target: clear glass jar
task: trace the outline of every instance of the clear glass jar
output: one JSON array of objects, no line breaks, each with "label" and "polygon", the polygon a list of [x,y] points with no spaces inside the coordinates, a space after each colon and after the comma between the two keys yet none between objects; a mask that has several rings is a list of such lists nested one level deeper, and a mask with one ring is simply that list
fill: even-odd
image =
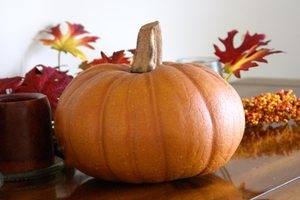
[{"label": "clear glass jar", "polygon": [[188,58],[188,57],[186,58],[182,58],[177,60],[177,62],[182,63],[192,63],[201,64],[206,66],[210,68],[214,71],[218,73],[222,78],[223,76],[223,71],[222,66],[218,59],[213,57],[192,57]]}]

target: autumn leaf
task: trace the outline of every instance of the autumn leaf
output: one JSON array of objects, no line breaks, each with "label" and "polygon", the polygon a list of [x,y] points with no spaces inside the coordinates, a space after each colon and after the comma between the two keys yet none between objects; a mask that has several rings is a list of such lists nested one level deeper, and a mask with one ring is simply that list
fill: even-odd
[{"label": "autumn leaf", "polygon": [[88,33],[81,24],[78,24],[66,22],[67,24],[68,29],[66,33],[62,33],[61,29],[60,24],[51,28],[50,29],[50,30],[46,32],[50,34],[53,36],[53,39],[41,39],[40,41],[45,45],[51,46],[51,48],[52,48],[59,51],[60,52],[70,53],[74,56],[79,58],[83,60],[87,60],[85,55],[82,51],[78,49],[78,47],[83,46],[87,47],[91,49],[95,49],[94,48],[90,43],[95,42],[99,38],[95,36],[86,36],[79,38],[77,37],[79,36]]},{"label": "autumn leaf", "polygon": [[252,35],[248,32],[246,33],[242,42],[239,47],[234,47],[234,38],[238,32],[237,30],[233,30],[228,33],[227,38],[223,39],[219,38],[219,39],[226,49],[222,52],[219,47],[214,44],[215,54],[219,59],[220,62],[224,64],[224,71],[230,75],[234,74],[236,77],[240,78],[240,71],[244,70],[245,71],[249,70],[249,68],[258,66],[258,62],[267,63],[265,56],[276,53],[280,53],[283,51],[272,50],[274,49],[262,48],[269,44],[270,40],[265,41],[265,35],[256,33]]},{"label": "autumn leaf", "polygon": [[8,92],[6,91],[13,92],[15,91],[17,87],[21,85],[23,78],[19,76],[14,77],[1,79],[0,80],[0,94],[5,94]]},{"label": "autumn leaf", "polygon": [[124,50],[119,50],[121,51],[114,52],[112,56],[108,56],[103,52],[101,50],[101,57],[93,60],[94,61],[89,62],[85,61],[79,66],[81,69],[85,70],[95,65],[100,64],[106,63],[121,64],[130,64],[130,58],[128,57],[126,57],[125,52]]},{"label": "autumn leaf", "polygon": [[38,65],[28,72],[25,76],[24,80],[21,85],[17,88],[16,87],[16,92],[35,92],[44,94],[48,97],[52,110],[55,111],[58,101],[58,99],[61,95],[63,91],[70,82],[71,81],[73,77],[66,74],[66,72],[59,71],[57,68],[47,67],[42,65]]}]

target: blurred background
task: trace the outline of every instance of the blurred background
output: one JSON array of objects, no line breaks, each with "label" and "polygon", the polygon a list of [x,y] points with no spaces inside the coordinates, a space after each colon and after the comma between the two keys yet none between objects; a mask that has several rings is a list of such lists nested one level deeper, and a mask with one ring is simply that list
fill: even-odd
[{"label": "blurred background", "polygon": [[[137,0],[118,1],[114,0],[86,0],[82,1],[58,0],[28,0],[24,1],[10,0],[0,0],[0,56],[0,78],[22,74],[37,64],[43,64],[55,66],[57,62],[56,56],[57,52],[41,45],[36,38],[39,31],[53,25],[67,21],[74,23],[82,23],[91,34],[99,36],[100,40],[95,44],[96,52],[85,48],[84,52],[92,59],[99,56],[101,50],[109,54],[117,50],[134,48],[136,44],[136,38],[139,27],[147,22],[158,20],[162,23],[164,60],[176,60],[182,58],[200,56],[214,56],[213,42],[219,44],[218,37],[224,38],[229,30],[237,29],[240,33],[237,39],[241,39],[243,33],[248,30],[252,33],[257,32],[266,34],[268,39],[272,40],[269,46],[273,48],[285,51],[287,53],[274,56],[270,56],[268,65],[263,64],[258,68],[246,73],[242,73],[242,77],[261,77],[299,79],[300,69],[299,49],[300,41],[300,20],[299,13],[300,1],[296,0],[283,1],[265,0],[245,0],[241,1],[231,0],[152,0],[145,1]],[[67,64],[71,67],[77,68],[80,61],[69,55],[63,55],[61,64]]]}]

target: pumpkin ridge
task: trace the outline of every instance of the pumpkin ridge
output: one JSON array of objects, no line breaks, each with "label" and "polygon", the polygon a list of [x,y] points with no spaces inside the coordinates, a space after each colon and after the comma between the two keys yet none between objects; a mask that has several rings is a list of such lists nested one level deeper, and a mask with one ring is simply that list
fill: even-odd
[{"label": "pumpkin ridge", "polygon": [[[165,79],[166,80],[171,83],[172,83],[174,79],[171,75],[170,77],[170,73],[164,73],[162,70],[161,74],[163,74]],[[174,178],[177,179],[179,177],[185,177],[186,175],[186,170],[187,172],[189,168],[187,166],[179,175],[178,172],[174,174],[178,174],[177,177]],[[165,69],[172,69],[174,68],[169,65],[163,64],[160,66],[163,67]],[[187,90],[186,86],[184,83],[183,86],[187,92]],[[185,157],[189,157],[190,154],[186,153],[188,155]],[[180,74],[183,74],[181,73],[183,72],[179,71]],[[189,143],[191,143],[191,140],[189,140]],[[186,152],[189,152],[187,149]],[[191,103],[190,101],[190,105],[191,107]],[[185,74],[184,77],[186,77]],[[185,127],[186,129],[186,126]]]},{"label": "pumpkin ridge", "polygon": [[221,76],[211,70],[204,66],[200,67],[193,65],[190,63],[186,63],[186,65],[188,65],[190,67],[196,68],[200,68],[200,69],[208,74],[213,78],[219,82],[217,83],[221,83],[227,87],[228,87],[229,84],[225,81],[224,80]]},{"label": "pumpkin ridge", "polygon": [[[214,147],[216,144],[216,133],[217,131],[215,127],[216,122],[215,121],[214,117],[213,116],[212,118],[213,114],[205,100],[203,101],[209,114],[212,127],[212,147],[210,151],[210,153],[208,157],[208,162],[204,164],[205,168],[201,171],[204,172],[205,172],[210,164],[211,163],[211,159],[213,156],[215,152]],[[199,95],[203,98],[201,99],[205,99],[202,93],[194,79],[187,74],[186,73],[183,68],[182,65],[178,65],[174,66],[175,65],[168,65],[170,66],[184,74],[191,82],[196,88],[199,93]],[[202,157],[204,152],[202,152],[201,157]]]},{"label": "pumpkin ridge", "polygon": [[[224,157],[225,162],[226,162],[231,158],[235,151],[233,151],[234,147],[236,151],[237,147],[236,148],[234,144],[233,146],[234,140],[233,136],[231,139],[231,141],[230,148],[228,150],[226,155],[228,156],[226,157]],[[242,136],[239,141],[240,142],[242,138]],[[231,129],[234,130],[236,129]],[[234,121],[236,121],[235,119]]]},{"label": "pumpkin ridge", "polygon": [[168,180],[168,166],[167,153],[165,144],[165,140],[163,135],[162,128],[160,125],[159,121],[160,121],[158,113],[158,109],[155,92],[154,81],[152,75],[152,73],[147,73],[148,77],[150,94],[150,104],[151,104],[153,108],[153,112],[152,112],[155,124],[155,127],[156,131],[160,134],[158,134],[161,139],[163,147],[164,165],[165,166],[164,169],[165,176],[163,180]]},{"label": "pumpkin ridge", "polygon": [[[97,75],[99,75],[98,73],[90,77],[90,79],[82,84],[77,88],[73,89],[75,90],[71,94],[67,96],[66,105],[72,105],[72,100],[74,100],[75,99],[70,97],[74,94],[78,94],[75,92],[82,91],[78,89],[81,89],[87,87],[91,81],[92,82],[95,78],[96,80]],[[78,161],[78,157],[76,151],[75,151],[70,138],[70,134],[67,134],[66,137],[68,138],[70,149],[71,150],[73,155],[74,155],[73,160],[74,158],[75,165],[79,166],[83,165]],[[66,129],[72,130],[71,125],[71,120],[69,120],[69,123],[67,125],[68,128]],[[70,109],[70,116],[72,116],[72,110],[74,109]],[[69,155],[68,157],[70,157]]]},{"label": "pumpkin ridge", "polygon": [[[86,75],[88,78],[94,78],[92,77],[98,74],[98,72],[94,71],[92,71],[88,73],[80,74],[76,77],[78,79],[76,80],[73,79],[62,94],[60,98],[60,100],[65,99],[63,98],[67,98],[67,101],[63,101],[59,101],[59,104],[64,105],[68,104],[69,103],[68,100],[70,99],[69,97],[78,89],[77,87],[73,88],[71,88],[74,84],[74,83],[78,82],[79,77],[80,79],[85,78]],[[90,73],[93,72],[95,73],[93,74],[94,73]],[[87,76],[89,75],[91,75],[91,76]],[[82,77],[83,76],[85,77]],[[70,90],[72,91],[69,91]]]},{"label": "pumpkin ridge", "polygon": [[[97,73],[95,74],[89,78],[89,80],[85,82],[75,89],[74,90],[72,94],[66,97],[68,98],[66,102],[68,102],[68,104],[72,106],[75,105],[71,103],[74,103],[71,101],[75,99],[71,97],[73,95],[77,96],[81,94],[79,93],[78,95],[78,90],[79,92],[81,91],[88,86],[89,86],[89,84],[93,82],[93,81],[98,79],[100,75],[104,75],[101,73]],[[76,151],[75,151],[71,141],[70,138],[70,134],[67,134],[68,142],[69,140],[69,145],[73,155],[74,155],[74,162],[78,164],[75,165],[84,166],[78,161],[78,157]],[[68,126],[67,124],[69,130],[73,130],[72,129],[70,124],[72,120],[69,120]],[[72,116],[72,110],[74,109],[70,109],[70,116]],[[116,72],[108,71],[106,72],[114,73]],[[115,77],[117,75],[116,73]]]},{"label": "pumpkin ridge", "polygon": [[[90,86],[97,85],[101,84],[101,80],[105,79],[109,79],[108,80],[106,84],[108,85],[104,88],[107,88],[115,81],[121,76],[125,74],[124,72],[118,71],[112,70],[114,71],[100,72],[98,73],[97,78],[96,78],[91,82],[89,84]],[[107,162],[104,163],[100,168],[105,169],[101,172],[102,174],[106,173],[108,175],[101,175],[105,177],[110,177],[112,173],[107,173],[107,172],[107,171],[110,172],[110,170],[107,166]],[[97,144],[99,141],[97,133],[96,135],[92,136],[92,140],[95,140]],[[98,151],[100,155],[99,157],[103,157],[100,150],[100,144],[98,147],[97,145],[95,151]],[[99,107],[102,105],[102,101],[98,99],[97,99]],[[106,89],[101,97],[106,94]],[[95,109],[96,115],[99,116],[99,114],[97,114],[97,110]],[[96,166],[96,170],[97,170],[102,171],[100,170],[99,170]],[[97,171],[95,172],[92,173],[98,173]],[[99,164],[97,164],[98,166],[99,167]],[[87,88],[88,90],[90,89],[88,88]],[[98,119],[95,120],[98,121]],[[86,166],[86,165],[87,164],[83,165]],[[128,74],[127,72],[126,74]]]},{"label": "pumpkin ridge", "polygon": [[116,71],[122,71],[130,73],[129,72],[130,66],[126,64],[117,64],[117,65],[113,63],[104,63],[100,64],[97,64],[92,67],[89,68],[83,71],[89,71],[93,69],[94,68],[99,68],[94,70],[100,70],[100,68],[105,70]]},{"label": "pumpkin ridge", "polygon": [[[232,156],[236,150],[238,146],[237,144],[236,148],[234,144],[233,146],[234,140],[233,136],[231,140],[231,144],[230,148],[227,152],[227,158],[225,159],[226,163]],[[236,93],[234,94],[237,95],[241,102],[241,106],[242,104],[242,102],[240,97],[235,90],[232,90],[232,93]],[[244,111],[243,106],[241,109],[243,113]],[[242,138],[242,136],[239,141],[239,143],[241,142]],[[235,149],[234,151],[232,150]],[[236,121],[235,119],[234,121]],[[235,130],[234,128],[233,130]],[[245,122],[245,119],[244,120]]]},{"label": "pumpkin ridge", "polygon": [[[93,68],[94,69],[88,69],[89,71],[82,73],[79,74],[76,78],[77,79],[73,79],[70,84],[69,84],[65,90],[68,92],[63,92],[61,99],[63,98],[67,98],[71,99],[73,98],[70,98],[76,90],[80,89],[82,85],[84,85],[85,84],[81,84],[77,87],[72,86],[76,83],[81,81],[81,79],[92,79],[99,74],[107,73],[118,72],[122,73],[124,71],[120,70],[113,70],[109,69],[101,71],[98,70]],[[66,101],[61,105],[65,105],[69,103],[69,101]],[[70,88],[73,87],[75,88]],[[69,91],[70,90],[72,91]]]},{"label": "pumpkin ridge", "polygon": [[[198,69],[199,68],[204,71],[210,75],[220,83],[222,83],[224,85],[228,86],[229,84],[227,82],[226,83],[222,77],[207,67],[208,66],[198,64],[188,63],[184,63],[184,65],[186,65],[190,67]],[[172,62],[164,62],[165,65],[172,66],[179,66],[183,64],[180,64]]]},{"label": "pumpkin ridge", "polygon": [[[225,82],[223,78],[217,74],[213,72],[209,69],[206,67],[202,67],[204,68],[200,68],[202,69],[209,74],[212,75],[219,80],[219,82],[225,83],[223,84],[229,89],[230,89],[231,94],[236,93],[227,82]],[[232,154],[233,153],[230,153],[235,146],[234,144],[233,146],[234,140],[233,136],[231,139],[231,141],[230,148],[228,149],[226,154],[227,156],[228,157],[224,157],[225,162],[226,162],[231,158]],[[190,65],[194,67],[196,66]]]},{"label": "pumpkin ridge", "polygon": [[[223,83],[227,85],[227,81],[226,83],[223,78],[218,74],[214,72],[207,67],[206,66],[202,66],[202,68],[200,69],[202,69],[209,74],[212,75],[212,76],[220,81],[221,79],[222,83]],[[195,66],[191,65],[193,67],[197,67]]]},{"label": "pumpkin ridge", "polygon": [[104,115],[106,104],[106,102],[110,93],[115,86],[121,83],[122,83],[123,80],[130,75],[132,75],[129,73],[125,73],[127,74],[121,75],[114,80],[112,82],[109,86],[105,92],[104,96],[101,98],[103,99],[99,110],[98,111],[100,118],[99,116],[98,130],[99,130],[97,135],[99,136],[100,134],[98,133],[101,133],[101,137],[98,138],[101,138],[97,141],[101,141],[100,145],[102,146],[104,163],[107,167],[108,171],[110,171],[110,172],[113,177],[113,179],[120,180],[121,180],[112,169],[108,161],[109,161],[106,154],[107,154],[105,148],[106,147],[105,142],[104,119],[105,119]]},{"label": "pumpkin ridge", "polygon": [[[226,82],[225,82],[223,78],[217,74],[213,72],[208,68],[206,66],[202,66],[201,69],[205,72],[207,73],[219,83],[223,83],[223,85],[225,85],[228,89],[229,84]],[[226,154],[227,156],[228,157],[223,157],[223,158],[226,163],[231,156],[231,153],[229,152],[231,152],[233,147],[235,147],[231,144],[233,144],[234,140],[235,139],[231,138],[230,145],[231,148],[228,149]],[[187,63],[185,64],[191,67],[198,68],[200,68],[196,66],[191,63]]]},{"label": "pumpkin ridge", "polygon": [[[133,156],[134,157],[132,165],[133,165],[132,170],[133,168],[133,173],[137,179],[137,180],[139,179],[143,181],[144,180],[141,173],[140,172],[137,162],[138,158],[135,152],[136,147],[135,143],[136,144],[135,140],[136,136],[136,131],[135,134],[131,134],[132,136],[131,144],[129,145],[131,150],[131,153]],[[131,88],[131,86],[135,80],[136,80],[137,76],[134,76],[130,82],[128,83],[127,96],[127,100],[126,98],[127,104],[128,105],[130,105],[129,96],[129,92]],[[131,128],[131,124],[129,122],[128,124],[127,129],[127,134],[129,138]],[[131,121],[130,112],[127,106],[127,120],[130,122]]]}]

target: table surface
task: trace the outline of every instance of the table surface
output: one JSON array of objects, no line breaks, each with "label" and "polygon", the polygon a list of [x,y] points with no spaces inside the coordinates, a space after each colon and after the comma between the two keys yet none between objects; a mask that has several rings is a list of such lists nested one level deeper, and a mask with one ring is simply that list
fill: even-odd
[{"label": "table surface", "polygon": [[[0,189],[0,199],[10,199],[14,200],[23,199],[46,200],[59,199],[63,200],[92,199],[124,199],[128,200],[137,199],[149,200],[156,199],[195,199],[199,200],[228,199],[300,199],[300,126],[292,126],[265,130],[252,128],[245,130],[245,134],[241,144],[233,157],[229,163],[214,174],[203,176],[199,176],[181,180],[166,183],[154,184],[142,184],[138,185],[119,183],[112,183],[96,180],[76,170],[69,169],[50,177],[29,182],[7,183]],[[250,96],[267,91],[275,91],[282,88],[293,88],[299,96],[300,94],[300,82],[286,80],[246,79],[241,81],[232,83],[241,96]]]}]

